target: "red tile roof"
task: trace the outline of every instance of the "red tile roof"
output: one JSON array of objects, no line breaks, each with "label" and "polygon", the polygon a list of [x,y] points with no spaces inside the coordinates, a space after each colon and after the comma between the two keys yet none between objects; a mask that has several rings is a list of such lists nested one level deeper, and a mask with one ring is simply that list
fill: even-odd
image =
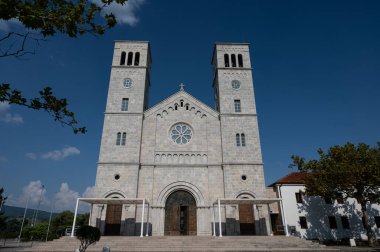
[{"label": "red tile roof", "polygon": [[271,187],[277,184],[304,184],[305,182],[305,177],[306,175],[307,174],[294,172],[289,174],[284,177],[281,178],[275,182],[268,186],[270,186]]}]

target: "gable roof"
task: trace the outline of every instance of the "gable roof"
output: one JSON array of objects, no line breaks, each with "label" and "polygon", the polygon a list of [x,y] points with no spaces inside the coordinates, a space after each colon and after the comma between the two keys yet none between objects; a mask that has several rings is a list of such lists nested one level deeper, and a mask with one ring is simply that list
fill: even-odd
[{"label": "gable roof", "polygon": [[305,182],[305,180],[306,174],[304,173],[293,172],[281,178],[275,182],[270,185],[269,186],[269,187],[273,187],[274,185],[283,184],[304,184]]},{"label": "gable roof", "polygon": [[205,112],[215,117],[219,117],[219,112],[218,112],[202,102],[185,91],[184,90],[180,90],[148,109],[144,112],[144,115],[147,116],[151,115],[169,105],[176,102],[177,100],[182,98],[183,99],[193,103]]}]

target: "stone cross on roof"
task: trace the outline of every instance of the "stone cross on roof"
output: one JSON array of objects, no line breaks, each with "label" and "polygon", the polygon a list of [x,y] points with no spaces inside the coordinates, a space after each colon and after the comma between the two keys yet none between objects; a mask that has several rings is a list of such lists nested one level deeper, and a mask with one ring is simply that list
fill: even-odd
[{"label": "stone cross on roof", "polygon": [[182,83],[178,86],[180,86],[180,91],[184,91],[184,86],[186,86]]}]

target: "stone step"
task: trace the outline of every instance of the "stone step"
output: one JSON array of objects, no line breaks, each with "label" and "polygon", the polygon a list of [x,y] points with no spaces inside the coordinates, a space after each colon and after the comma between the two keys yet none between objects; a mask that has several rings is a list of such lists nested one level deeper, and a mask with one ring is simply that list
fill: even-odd
[{"label": "stone step", "polygon": [[[222,237],[178,236],[148,237],[104,236],[95,245],[91,245],[86,251],[101,251],[104,246],[109,246],[112,252],[131,251],[320,251],[333,250],[322,245],[301,239],[296,237],[274,236],[230,236]],[[65,252],[73,251],[78,248],[80,243],[76,238],[66,237],[46,243],[40,243],[31,248],[26,248],[19,250],[26,252],[44,251]]]}]

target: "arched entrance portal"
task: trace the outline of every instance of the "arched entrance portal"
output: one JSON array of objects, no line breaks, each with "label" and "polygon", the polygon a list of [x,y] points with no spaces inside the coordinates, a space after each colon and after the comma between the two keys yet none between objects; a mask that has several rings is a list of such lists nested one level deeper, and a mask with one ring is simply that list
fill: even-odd
[{"label": "arched entrance portal", "polygon": [[166,201],[165,206],[165,224],[164,235],[197,235],[197,219],[196,202],[193,196],[189,193],[181,190],[170,194]]},{"label": "arched entrance portal", "polygon": [[120,235],[121,221],[122,209],[122,205],[107,204],[106,216],[105,225],[105,230],[104,235],[111,235],[113,236]]},{"label": "arched entrance portal", "polygon": [[[240,235],[255,235],[254,215],[253,210],[253,205],[251,204],[239,204],[239,213],[240,231]],[[248,199],[248,197],[242,197],[242,199]]]},{"label": "arched entrance portal", "polygon": [[[120,235],[121,226],[122,206],[121,204],[107,204],[106,210],[106,214],[105,225],[104,235],[109,236],[115,236]],[[107,198],[117,199],[121,197],[119,196],[110,196],[110,194]]]}]

